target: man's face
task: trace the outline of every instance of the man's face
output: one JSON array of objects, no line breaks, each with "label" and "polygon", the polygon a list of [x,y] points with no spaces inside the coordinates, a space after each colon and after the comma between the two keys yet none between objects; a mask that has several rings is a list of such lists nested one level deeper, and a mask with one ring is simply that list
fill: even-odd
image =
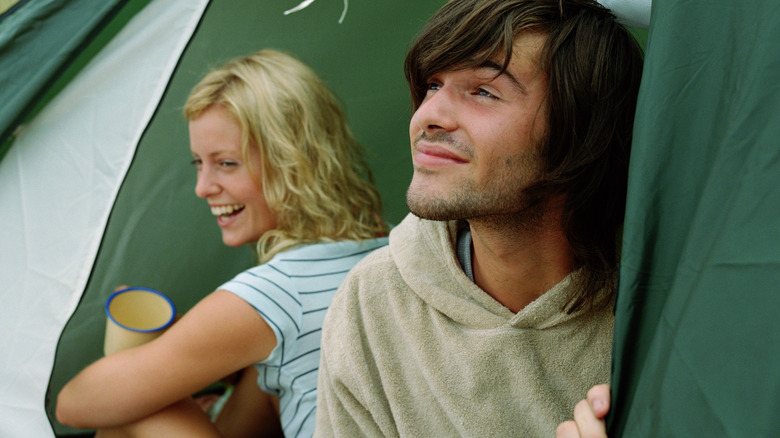
[{"label": "man's face", "polygon": [[526,33],[515,38],[512,60],[505,73],[498,75],[502,61],[472,69],[451,70],[436,74],[428,80],[428,91],[422,103],[413,116],[410,125],[410,134],[414,173],[407,195],[407,205],[413,213],[420,217],[437,220],[468,219],[498,215],[509,215],[522,212],[529,206],[523,190],[538,179],[541,171],[540,140],[544,137],[547,126],[546,110],[542,105],[547,88],[547,78],[537,67],[539,52],[546,38],[544,34]]}]

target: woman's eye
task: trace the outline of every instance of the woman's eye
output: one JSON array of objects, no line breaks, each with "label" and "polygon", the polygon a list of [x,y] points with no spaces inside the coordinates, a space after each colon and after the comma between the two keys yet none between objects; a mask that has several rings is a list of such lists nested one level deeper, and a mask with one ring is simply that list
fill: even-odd
[{"label": "woman's eye", "polygon": [[426,89],[429,90],[437,90],[441,88],[441,84],[431,82],[426,84]]},{"label": "woman's eye", "polygon": [[199,158],[195,158],[189,163],[192,165],[198,168],[200,168],[202,165],[202,160]]},{"label": "woman's eye", "polygon": [[220,164],[221,167],[225,167],[228,168],[237,166],[239,164],[235,161],[231,160],[221,160],[219,164]]}]

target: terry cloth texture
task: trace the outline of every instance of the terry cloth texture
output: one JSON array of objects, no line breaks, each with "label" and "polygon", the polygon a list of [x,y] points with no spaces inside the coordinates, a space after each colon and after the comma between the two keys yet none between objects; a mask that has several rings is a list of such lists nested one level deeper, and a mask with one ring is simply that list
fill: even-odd
[{"label": "terry cloth texture", "polygon": [[390,245],[371,254],[353,269],[336,295],[324,322],[316,436],[420,437],[425,436],[498,437],[552,437],[558,423],[570,417],[574,407],[592,385],[608,382],[613,320],[610,310],[592,314],[577,313],[569,315],[561,311],[571,289],[569,276],[515,315],[466,278],[455,256],[456,223],[426,221],[410,215],[390,233]]},{"label": "terry cloth texture", "polygon": [[277,255],[268,262],[245,271],[219,288],[234,293],[252,305],[268,323],[276,335],[277,345],[266,360],[256,365],[259,373],[258,386],[265,391],[279,396],[281,423],[286,437],[312,437],[315,421],[315,412],[317,373],[320,357],[320,342],[322,321],[336,291],[349,270],[366,255],[375,249],[387,245],[387,237],[369,240],[320,243],[299,246]]}]

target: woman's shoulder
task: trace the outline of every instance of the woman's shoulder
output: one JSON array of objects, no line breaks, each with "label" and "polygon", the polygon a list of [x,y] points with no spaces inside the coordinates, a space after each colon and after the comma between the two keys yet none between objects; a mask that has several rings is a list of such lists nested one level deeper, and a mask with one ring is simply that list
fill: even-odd
[{"label": "woman's shoulder", "polygon": [[307,277],[348,270],[367,255],[376,250],[387,245],[388,241],[386,237],[381,238],[353,241],[319,242],[299,245],[277,254],[272,259],[265,263],[248,269],[242,273],[254,276],[276,276],[280,275],[296,277],[305,276]]},{"label": "woman's shoulder", "polygon": [[354,241],[339,241],[321,242],[299,245],[275,255],[267,264],[276,264],[288,262],[312,262],[345,259],[356,257],[361,258],[371,252],[379,248],[387,245],[388,241],[387,237],[380,238]]}]

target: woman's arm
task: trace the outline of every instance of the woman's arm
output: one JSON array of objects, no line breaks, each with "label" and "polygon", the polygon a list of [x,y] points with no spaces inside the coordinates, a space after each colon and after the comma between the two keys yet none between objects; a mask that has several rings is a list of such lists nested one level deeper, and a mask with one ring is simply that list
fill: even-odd
[{"label": "woman's arm", "polygon": [[141,419],[186,397],[229,374],[268,357],[277,342],[274,332],[257,311],[242,299],[227,291],[219,290],[207,296],[157,339],[142,346],[119,352],[99,360],[82,371],[63,388],[58,397],[56,412],[58,420],[64,424],[79,428],[102,428],[120,425]]}]

